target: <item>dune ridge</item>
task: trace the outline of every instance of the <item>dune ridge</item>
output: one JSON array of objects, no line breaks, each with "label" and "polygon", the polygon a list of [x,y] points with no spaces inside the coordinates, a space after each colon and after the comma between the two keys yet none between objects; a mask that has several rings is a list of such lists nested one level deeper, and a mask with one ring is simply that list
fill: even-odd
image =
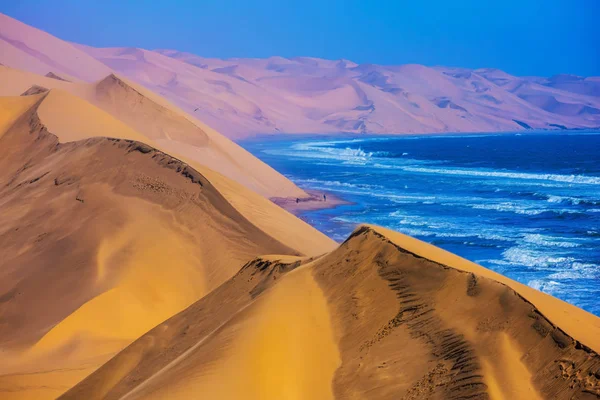
[{"label": "dune ridge", "polygon": [[[245,388],[244,397],[282,398],[269,390],[275,387],[269,374],[259,374],[250,366],[240,371],[245,359],[243,346],[258,346],[272,334],[284,335],[290,343],[302,344],[285,329],[296,329],[296,320],[284,321],[285,327],[265,331],[260,338],[252,335],[263,316],[254,302],[277,297],[279,284],[289,290],[304,289],[304,302],[288,303],[282,312],[291,315],[304,312],[310,301],[310,291],[300,277],[311,275],[325,299],[338,359],[331,383],[334,398],[368,398],[443,399],[476,398],[508,399],[563,398],[595,398],[600,395],[599,318],[581,311],[580,317],[567,321],[561,311],[576,308],[556,299],[543,313],[538,307],[548,300],[545,295],[506,279],[498,281],[484,268],[463,260],[441,250],[430,259],[421,251],[429,251],[432,246],[378,227],[365,226],[357,229],[337,250],[316,259],[300,259],[272,256],[258,258],[244,266],[235,276],[209,295],[155,328],[61,397],[65,399],[87,397],[102,393],[98,398],[159,398],[168,392],[171,398],[187,398],[207,390],[215,397],[235,397],[233,381],[252,381]],[[274,347],[264,351],[263,358],[282,352],[291,356],[294,350]],[[297,387],[289,398],[304,398],[302,388]],[[240,363],[225,370],[219,368],[233,359]],[[317,347],[303,347],[304,352],[323,353]],[[224,307],[217,305],[225,298],[233,300]],[[327,363],[320,370],[327,376]],[[239,320],[255,321],[247,326]],[[560,328],[553,319],[561,320]]]},{"label": "dune ridge", "polygon": [[352,399],[600,399],[600,318],[419,240],[376,226],[360,226],[340,245],[267,199],[308,197],[304,191],[210,126],[221,128],[230,138],[256,133],[323,132],[388,133],[582,128],[599,125],[598,79],[569,76],[518,78],[494,69],[431,68],[420,65],[384,66],[305,57],[256,59],[209,59],[173,50],[122,48],[97,49],[64,41],[0,14],[0,187],[0,398],[5,399],[145,399],[149,398]]},{"label": "dune ridge", "polygon": [[[234,207],[203,174],[188,164],[125,134],[120,138],[86,137],[77,118],[98,123],[93,134],[122,132],[124,124],[79,98],[56,89],[30,96],[0,98],[1,124],[0,144],[4,155],[0,163],[0,201],[4,223],[0,231],[0,247],[6,256],[0,262],[0,316],[0,344],[4,357],[0,372],[0,392],[3,398],[53,398],[72,386],[146,331],[205,295],[232,276],[245,261],[262,253],[304,254],[330,248],[332,242],[289,214],[288,226],[276,227],[276,233],[283,230],[299,250],[284,244],[254,224]],[[258,198],[265,200],[258,207],[266,220],[271,212],[274,220],[284,211],[257,194],[248,199],[243,194],[250,191],[238,185],[235,192],[251,205]],[[223,177],[213,175],[225,185],[229,181]],[[60,129],[64,134],[54,135],[54,129]]]},{"label": "dune ridge", "polygon": [[[241,183],[252,190],[268,198],[275,197],[295,197],[306,198],[307,194],[279,173],[253,156],[238,145],[223,136],[200,121],[190,116],[159,96],[136,84],[114,74],[110,74],[97,82],[89,83],[77,82],[73,83],[40,76],[6,67],[0,67],[0,95],[9,96],[34,94],[49,90],[63,91],[86,101],[104,111],[123,123],[111,136],[128,134],[132,139],[150,141],[153,145],[197,165],[205,166]],[[101,128],[86,125],[84,120],[90,116],[81,116],[76,127],[83,132],[97,130]],[[55,124],[61,121],[75,127],[74,115],[69,118],[55,119]],[[87,133],[87,136],[97,136],[97,133]],[[62,98],[67,101],[67,95],[63,93]],[[60,128],[55,132],[63,132]]]}]

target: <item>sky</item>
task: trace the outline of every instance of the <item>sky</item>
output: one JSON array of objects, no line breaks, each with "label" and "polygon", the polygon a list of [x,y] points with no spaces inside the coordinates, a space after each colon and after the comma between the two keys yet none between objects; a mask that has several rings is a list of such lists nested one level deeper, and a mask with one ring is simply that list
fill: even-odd
[{"label": "sky", "polygon": [[444,0],[414,1],[360,0],[169,0],[0,0],[0,12],[66,40],[98,47],[141,47],[147,49],[166,48],[189,52],[206,57],[228,58],[232,57],[307,56],[335,59],[345,58],[355,62],[391,65],[411,63],[473,68],[494,67],[519,76],[550,76],[561,72],[587,76],[600,76],[600,0]]}]

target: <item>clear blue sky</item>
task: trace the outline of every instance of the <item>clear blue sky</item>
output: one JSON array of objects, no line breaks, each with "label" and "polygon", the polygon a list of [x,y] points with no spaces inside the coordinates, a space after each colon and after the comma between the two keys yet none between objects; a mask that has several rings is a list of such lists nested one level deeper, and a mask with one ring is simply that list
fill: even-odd
[{"label": "clear blue sky", "polygon": [[472,67],[496,67],[513,74],[549,76],[558,73],[570,73],[582,75],[600,75],[600,0],[388,0],[195,0],[148,1],[118,0],[0,0],[0,11],[64,39],[94,46],[134,46],[148,49],[170,48],[210,57],[314,56],[332,59],[345,58],[361,63],[393,64],[412,63]]}]

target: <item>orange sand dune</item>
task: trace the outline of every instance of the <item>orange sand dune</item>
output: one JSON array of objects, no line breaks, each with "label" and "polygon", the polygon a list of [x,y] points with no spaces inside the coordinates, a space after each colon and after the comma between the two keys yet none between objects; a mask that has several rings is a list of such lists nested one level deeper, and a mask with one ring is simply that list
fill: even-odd
[{"label": "orange sand dune", "polygon": [[[0,228],[0,300],[0,348],[4,357],[0,370],[0,394],[7,399],[70,398],[102,399],[189,398],[204,394],[212,398],[309,398],[448,399],[471,398],[514,399],[567,399],[600,396],[600,319],[590,314],[423,242],[377,227],[361,227],[336,249],[308,226],[259,195],[205,167],[194,167],[131,137],[151,141],[123,121],[60,88],[34,95],[0,98],[0,149],[0,203],[4,223]],[[244,265],[238,272],[239,265],[260,254],[268,254]],[[102,137],[102,129],[115,133],[115,138]]]},{"label": "orange sand dune", "polygon": [[[198,302],[153,329],[61,397],[65,399],[186,399],[204,395],[208,398],[302,399],[306,398],[443,399],[589,399],[600,396],[599,318],[504,278],[484,268],[412,238],[377,227],[363,227],[356,230],[337,250],[316,259],[267,256],[247,264],[230,280]],[[573,319],[566,318],[564,312],[573,312]]]},{"label": "orange sand dune", "polygon": [[[57,88],[38,95],[0,98],[0,203],[3,224],[0,228],[0,299],[0,348],[4,356],[0,368],[0,393],[2,398],[53,398],[68,389],[149,329],[188,306],[230,278],[245,261],[261,253],[316,254],[330,250],[332,241],[262,197],[210,171],[210,178],[183,162],[134,139],[147,139],[124,123],[83,100]],[[227,200],[237,196],[246,208],[242,213]],[[210,179],[233,190],[224,197]],[[274,239],[283,230],[283,239]],[[285,221],[283,227],[273,221]],[[261,220],[260,227],[253,220]]]},{"label": "orange sand dune", "polygon": [[[253,156],[242,148],[198,120],[188,115],[172,104],[147,89],[112,74],[95,83],[72,83],[0,66],[0,95],[13,96],[22,94],[34,85],[49,89],[60,89],[90,102],[108,113],[129,127],[128,132],[120,135],[131,134],[133,129],[144,136],[146,142],[152,141],[154,146],[171,154],[209,168],[236,181],[266,197],[308,197],[308,195],[279,173]],[[88,137],[98,135],[97,130],[90,132],[93,127],[85,127],[80,137]],[[140,140],[138,135],[131,135],[131,139]],[[78,123],[85,119],[81,116]]]}]

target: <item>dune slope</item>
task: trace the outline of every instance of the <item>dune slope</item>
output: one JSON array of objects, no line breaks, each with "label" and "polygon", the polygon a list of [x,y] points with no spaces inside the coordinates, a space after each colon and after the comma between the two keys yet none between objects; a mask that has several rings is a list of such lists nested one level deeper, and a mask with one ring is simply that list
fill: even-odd
[{"label": "dune slope", "polygon": [[[103,110],[126,125],[129,133],[136,131],[144,137],[146,142],[152,141],[152,145],[197,165],[208,167],[266,197],[307,197],[308,195],[289,180],[230,140],[159,96],[143,87],[113,74],[93,83],[73,83],[0,66],[0,95],[9,96],[39,93],[44,90],[58,89],[85,100]],[[75,125],[70,120],[78,116],[64,119],[70,124]],[[93,130],[94,126],[86,126],[85,131]],[[139,140],[139,134],[129,138]],[[83,121],[86,116],[81,116],[78,121]]]},{"label": "dune slope", "polygon": [[[542,308],[547,299],[536,291],[522,291],[509,280],[497,282],[483,267],[472,265],[466,270],[466,261],[441,251],[428,259],[429,245],[377,227],[361,227],[336,250],[320,258],[304,260],[273,256],[259,258],[243,267],[235,276],[209,295],[158,326],[124,350],[100,369],[63,395],[62,399],[88,398],[123,399],[160,398],[188,398],[204,393],[216,398],[270,398],[485,399],[551,399],[596,398],[600,395],[599,319],[554,298],[550,308]],[[565,312],[575,311],[577,318],[560,320],[559,327],[554,320]],[[290,364],[296,369],[295,377],[290,381],[286,372]],[[220,299],[230,299],[225,306]]]},{"label": "dune slope", "polygon": [[[311,236],[315,231],[293,217],[285,229],[295,233],[299,250],[283,243],[254,224],[234,207],[204,175],[189,165],[144,143],[130,139],[136,132],[103,111],[68,93],[54,89],[41,94],[12,98],[0,98],[0,149],[0,204],[3,223],[0,230],[0,308],[0,348],[4,357],[0,369],[0,392],[3,398],[53,398],[69,388],[149,329],[188,306],[230,278],[246,260],[265,253],[301,254],[330,246],[330,241]],[[283,210],[256,194],[266,203],[255,220],[275,218]],[[243,197],[248,190],[239,185],[237,194]],[[110,133],[120,137],[85,137]],[[227,178],[216,176],[222,184],[227,184]],[[55,136],[55,128],[63,133]]]},{"label": "dune slope", "polygon": [[7,66],[26,70],[44,75],[48,73],[58,74],[62,77],[70,80],[74,77],[84,80],[96,80],[111,73],[108,67],[69,43],[0,13],[0,62]]}]

